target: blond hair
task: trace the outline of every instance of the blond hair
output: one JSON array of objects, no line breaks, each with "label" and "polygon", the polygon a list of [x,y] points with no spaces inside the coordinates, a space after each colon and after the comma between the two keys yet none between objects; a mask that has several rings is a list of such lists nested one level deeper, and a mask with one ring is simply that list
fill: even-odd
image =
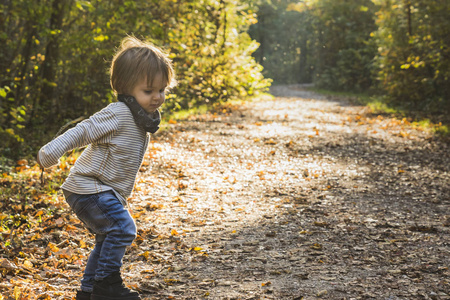
[{"label": "blond hair", "polygon": [[129,94],[136,85],[146,77],[149,87],[152,83],[154,78],[157,74],[162,74],[163,78],[168,88],[173,88],[176,84],[175,74],[172,63],[168,56],[163,50],[148,42],[140,40],[133,36],[128,36],[122,40],[121,45],[112,60],[110,71],[110,83],[112,88],[116,94]]}]

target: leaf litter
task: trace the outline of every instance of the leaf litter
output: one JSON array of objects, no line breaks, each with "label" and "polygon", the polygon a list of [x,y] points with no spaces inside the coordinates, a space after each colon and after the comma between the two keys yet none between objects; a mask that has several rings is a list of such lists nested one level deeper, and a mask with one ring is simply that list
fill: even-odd
[{"label": "leaf litter", "polygon": [[[165,131],[156,135],[150,146],[129,202],[138,227],[138,236],[124,258],[123,272],[128,285],[140,291],[146,299],[449,299],[449,232],[450,162],[449,145],[433,136],[431,132],[414,126],[407,120],[373,114],[365,108],[352,105],[342,100],[332,100],[305,90],[300,86],[279,86],[272,89],[275,99],[263,99],[240,105],[226,104],[215,112],[170,122]],[[71,213],[56,185],[45,193],[38,185],[38,171],[21,160],[18,171],[33,173],[29,182],[3,174],[2,188],[17,191],[2,201],[2,242],[0,262],[1,283],[0,294],[5,299],[72,299],[94,239]],[[68,159],[51,174],[53,182],[62,181],[63,173],[74,160]],[[36,192],[21,192],[25,188]]]}]

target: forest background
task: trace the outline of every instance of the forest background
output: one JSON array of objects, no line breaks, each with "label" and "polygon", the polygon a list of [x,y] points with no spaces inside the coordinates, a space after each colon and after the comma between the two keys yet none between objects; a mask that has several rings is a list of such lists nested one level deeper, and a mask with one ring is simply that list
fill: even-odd
[{"label": "forest background", "polygon": [[120,40],[128,34],[146,39],[166,49],[175,64],[179,85],[171,91],[163,108],[166,117],[176,111],[202,107],[212,108],[216,105],[235,99],[247,99],[267,90],[272,81],[277,84],[313,83],[315,87],[332,91],[365,94],[367,99],[376,99],[386,105],[407,111],[413,117],[419,112],[432,117],[434,122],[445,122],[439,127],[445,134],[450,110],[450,2],[446,0],[262,0],[255,1],[214,0],[157,0],[119,1],[44,0],[38,1],[15,0],[0,2],[0,70],[0,128],[2,172],[7,160],[34,155],[39,147],[50,140],[62,125],[79,118],[88,116],[114,100],[109,84],[108,68],[113,54]]}]

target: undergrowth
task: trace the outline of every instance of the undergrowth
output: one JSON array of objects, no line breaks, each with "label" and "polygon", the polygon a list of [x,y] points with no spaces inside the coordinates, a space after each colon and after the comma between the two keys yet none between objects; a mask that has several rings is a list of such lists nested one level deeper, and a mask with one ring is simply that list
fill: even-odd
[{"label": "undergrowth", "polygon": [[412,110],[389,102],[387,98],[383,96],[364,93],[338,92],[310,87],[309,90],[334,98],[347,100],[353,104],[365,106],[370,109],[370,113],[377,115],[391,115],[397,118],[402,119],[407,118],[414,128],[422,128],[430,130],[438,137],[442,138],[445,140],[450,140],[450,116],[445,114],[441,111],[430,111]]}]

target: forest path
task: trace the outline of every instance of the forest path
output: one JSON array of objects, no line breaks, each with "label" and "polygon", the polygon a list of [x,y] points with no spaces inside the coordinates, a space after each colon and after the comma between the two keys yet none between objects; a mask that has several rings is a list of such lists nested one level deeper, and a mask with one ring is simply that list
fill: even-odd
[{"label": "forest path", "polygon": [[134,195],[130,202],[139,227],[139,236],[125,258],[124,273],[128,283],[141,291],[145,299],[435,299],[450,299],[449,252],[450,157],[448,145],[434,139],[431,133],[414,126],[407,121],[385,116],[372,115],[367,109],[339,100],[331,100],[306,90],[301,86],[275,86],[271,91],[277,98],[250,102],[240,106],[228,105],[216,114],[207,114],[169,125],[170,129],[154,137],[139,176]]}]

